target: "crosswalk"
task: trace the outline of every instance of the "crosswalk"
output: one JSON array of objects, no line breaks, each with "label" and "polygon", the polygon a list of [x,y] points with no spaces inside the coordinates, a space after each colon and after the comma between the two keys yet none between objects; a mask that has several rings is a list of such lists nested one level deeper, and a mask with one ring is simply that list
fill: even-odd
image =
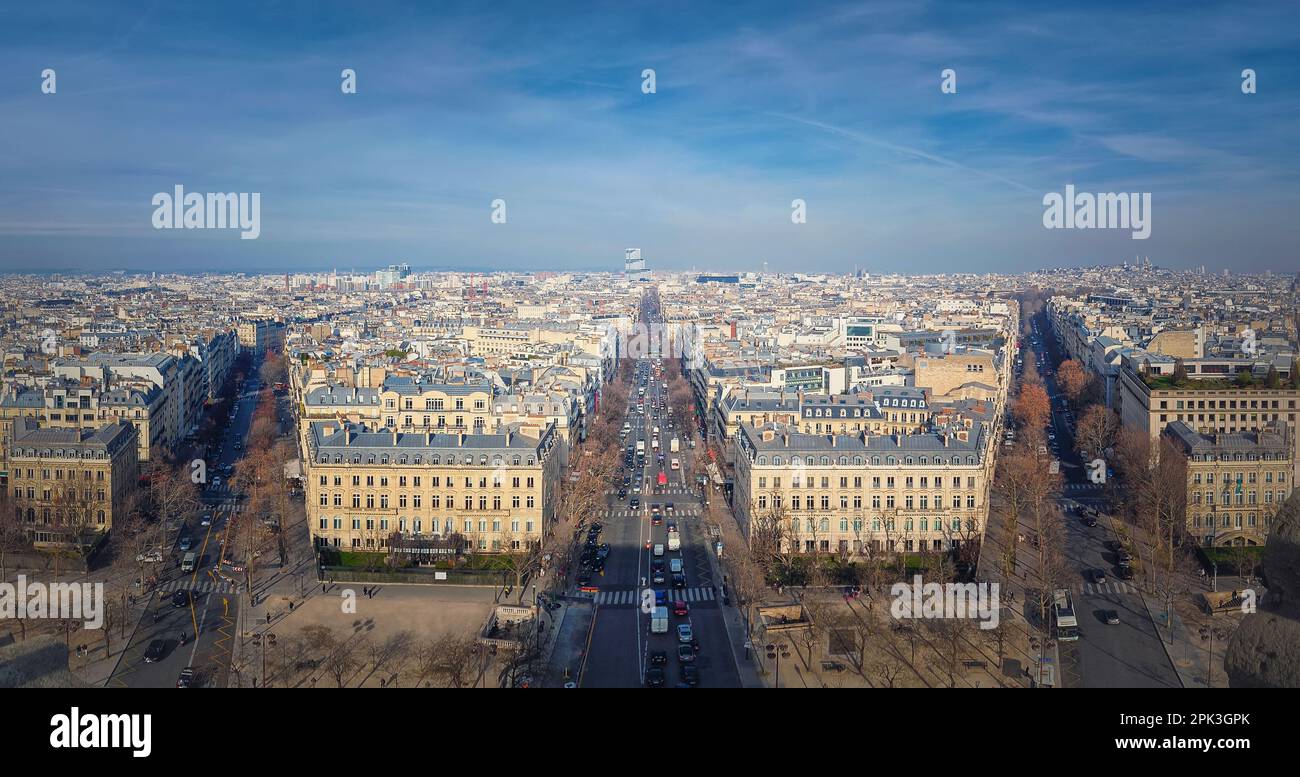
[{"label": "crosswalk", "polygon": [[[671,513],[662,513],[666,521],[677,518],[698,518],[704,514],[703,508],[699,506],[683,506],[677,508]],[[606,515],[611,518],[625,518],[642,517],[648,513],[644,506],[640,509],[622,508],[607,511]]]},{"label": "crosswalk", "polygon": [[1101,584],[1087,583],[1079,584],[1075,587],[1084,594],[1094,595],[1139,593],[1137,589],[1122,581],[1115,581]]},{"label": "crosswalk", "polygon": [[1087,483],[1069,483],[1064,486],[1068,490],[1080,491],[1087,490],[1101,490],[1105,487],[1101,484]]},{"label": "crosswalk", "polygon": [[[641,594],[639,589],[599,591],[594,594],[593,600],[595,604],[605,606],[640,606]],[[714,589],[710,587],[692,587],[685,589],[679,589],[667,592],[670,601],[678,599],[691,603],[696,602],[711,601],[715,599]]]},{"label": "crosswalk", "polygon": [[159,586],[158,590],[163,593],[170,593],[178,590],[187,589],[203,593],[240,594],[240,588],[238,584],[227,581],[212,582],[207,580],[190,583],[184,579],[180,579],[167,582]]}]

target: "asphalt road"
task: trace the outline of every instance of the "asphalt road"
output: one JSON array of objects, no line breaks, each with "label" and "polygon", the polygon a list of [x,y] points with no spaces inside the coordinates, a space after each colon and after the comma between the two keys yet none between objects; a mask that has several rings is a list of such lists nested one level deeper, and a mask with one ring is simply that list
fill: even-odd
[{"label": "asphalt road", "polygon": [[[714,550],[703,518],[704,507],[693,485],[686,483],[692,452],[684,443],[678,455],[665,451],[664,466],[658,466],[652,446],[653,426],[661,426],[661,446],[682,430],[665,428],[671,410],[657,410],[662,394],[662,376],[656,379],[651,368],[647,383],[645,416],[635,412],[640,371],[651,366],[651,360],[638,361],[627,416],[632,428],[623,446],[645,439],[647,452],[640,490],[631,485],[627,499],[619,499],[613,486],[601,540],[611,545],[603,576],[593,577],[592,584],[598,588],[589,649],[578,683],[583,687],[642,687],[651,651],[666,651],[665,683],[669,688],[680,683],[677,625],[689,623],[700,648],[694,660],[701,687],[740,687],[740,680],[720,609],[721,580],[715,580],[709,554]],[[642,591],[647,588],[667,591],[669,601],[686,600],[690,611],[683,617],[670,614],[668,634],[650,634],[650,616],[641,611]],[[685,588],[674,588],[669,574],[665,584],[653,585],[651,569],[655,544],[664,545],[665,572],[672,557],[682,559],[685,576]],[[667,551],[669,519],[677,521],[682,543],[680,552]],[[664,519],[658,526],[653,523],[651,505],[659,505]],[[671,470],[671,456],[681,458],[680,470]],[[639,496],[642,504],[635,510],[629,505],[632,496]],[[669,481],[661,488],[656,483],[661,470]],[[674,504],[672,513],[666,512],[668,502]],[[626,471],[634,477],[635,463]]]},{"label": "asphalt road", "polygon": [[[1121,581],[1116,575],[1118,556],[1104,545],[1110,538],[1104,521],[1089,529],[1073,511],[1077,502],[1105,508],[1104,490],[1088,482],[1083,463],[1074,449],[1073,431],[1064,414],[1054,411],[1063,395],[1057,383],[1054,367],[1051,372],[1039,369],[1053,402],[1053,429],[1060,447],[1062,470],[1066,483],[1061,502],[1066,524],[1064,552],[1076,579],[1072,589],[1080,635],[1078,641],[1058,643],[1062,676],[1067,687],[1180,687],[1180,683],[1134,581]],[[1044,314],[1034,318],[1041,336],[1035,351],[1042,351],[1049,346],[1042,340],[1053,337]],[[1120,625],[1107,625],[1102,614],[1107,609],[1119,613]],[[1093,570],[1102,570],[1107,582],[1094,583]],[[1056,360],[1049,355],[1049,367]]]},{"label": "asphalt road", "polygon": [[[207,462],[208,486],[203,493],[200,514],[211,513],[211,527],[200,526],[198,518],[190,520],[177,536],[191,536],[199,561],[192,574],[179,571],[184,553],[173,547],[163,564],[162,579],[130,641],[128,648],[108,682],[108,687],[174,687],[183,668],[194,667],[197,687],[225,687],[240,601],[236,582],[220,579],[213,571],[220,558],[220,543],[225,534],[236,502],[223,474],[219,486],[212,482],[219,466],[234,465],[244,454],[232,444],[246,439],[260,388],[255,374],[248,377],[239,396],[236,416],[226,430],[219,460]],[[161,660],[147,664],[143,657],[152,641],[161,639],[165,646]],[[173,607],[172,599],[176,590],[190,590],[195,593],[191,606]],[[186,644],[179,644],[182,631],[186,636]]]}]

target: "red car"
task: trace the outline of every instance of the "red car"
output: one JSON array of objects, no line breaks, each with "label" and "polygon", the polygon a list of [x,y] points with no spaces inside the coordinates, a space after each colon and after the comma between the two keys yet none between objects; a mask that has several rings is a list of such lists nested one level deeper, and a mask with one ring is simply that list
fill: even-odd
[{"label": "red car", "polygon": [[686,601],[680,600],[674,601],[673,614],[677,616],[686,616],[688,613],[688,606]]}]

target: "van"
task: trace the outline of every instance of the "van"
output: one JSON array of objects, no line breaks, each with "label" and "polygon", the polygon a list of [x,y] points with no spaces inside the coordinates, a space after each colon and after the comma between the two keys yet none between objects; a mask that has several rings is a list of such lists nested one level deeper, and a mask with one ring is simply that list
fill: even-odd
[{"label": "van", "polygon": [[[678,551],[681,547],[680,534],[672,530],[668,535],[667,547],[669,551]],[[675,562],[680,560],[674,559]]]},{"label": "van", "polygon": [[668,627],[668,614],[667,607],[659,606],[653,609],[651,617],[651,632],[656,634],[667,633]]},{"label": "van", "polygon": [[683,572],[683,562],[681,558],[671,558],[669,564],[670,573],[674,574]]},{"label": "van", "polygon": [[195,569],[197,559],[197,555],[193,552],[188,552],[183,558],[181,565],[181,572],[193,572]]}]

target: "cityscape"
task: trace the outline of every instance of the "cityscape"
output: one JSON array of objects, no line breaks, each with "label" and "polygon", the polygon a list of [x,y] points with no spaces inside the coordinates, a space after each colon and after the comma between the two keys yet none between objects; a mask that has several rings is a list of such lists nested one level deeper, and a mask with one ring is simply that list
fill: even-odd
[{"label": "cityscape", "polygon": [[[1033,732],[1025,752],[1072,759],[1074,750],[1261,750],[1285,744],[1251,694],[1300,686],[1300,432],[1300,265],[1296,253],[1299,13],[1287,2],[1026,7],[1012,2],[643,3],[463,6],[384,0],[364,9],[333,3],[121,4],[59,0],[0,11],[0,202],[0,688],[34,692],[0,711],[52,759],[101,752],[171,759],[198,711],[260,731],[311,735],[336,713],[289,692],[280,705],[249,704],[253,690],[725,690],[932,691],[889,700],[855,719],[864,726],[932,712],[939,689],[1104,691],[1046,698],[987,694],[1008,726],[1038,714],[1079,740]],[[1230,689],[1229,705],[1168,705],[1164,690]],[[590,725],[588,696],[569,715],[553,712],[553,697],[517,718]]]},{"label": "cityscape", "polygon": [[4,578],[28,591],[94,584],[104,604],[94,619],[13,617],[3,654],[17,682],[128,687],[642,687],[1219,687],[1233,684],[1232,636],[1267,599],[1264,553],[1273,527],[1284,518],[1297,470],[1297,276],[1166,271],[1143,257],[1113,265],[999,276],[662,272],[632,248],[621,270],[587,273],[423,273],[401,264],[370,272],[304,274],[11,276],[6,277],[0,531]]}]

